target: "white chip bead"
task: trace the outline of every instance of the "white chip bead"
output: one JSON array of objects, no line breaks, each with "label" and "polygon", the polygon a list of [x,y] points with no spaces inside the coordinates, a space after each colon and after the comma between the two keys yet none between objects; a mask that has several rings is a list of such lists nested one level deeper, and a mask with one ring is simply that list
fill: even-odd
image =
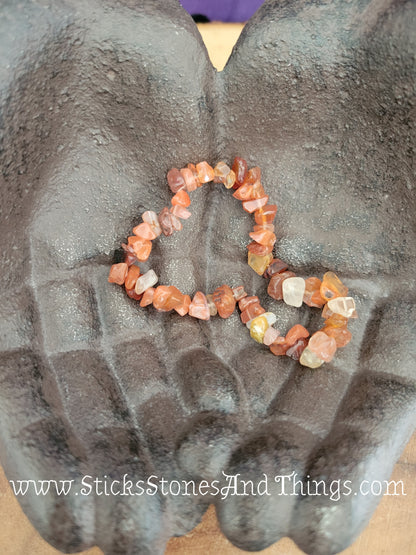
[{"label": "white chip bead", "polygon": [[324,362],[324,361],[317,356],[314,352],[310,350],[308,346],[303,350],[303,351],[299,360],[300,364],[311,368],[317,368],[321,366]]},{"label": "white chip bead", "polygon": [[327,304],[328,308],[334,313],[341,315],[347,318],[350,318],[354,312],[356,307],[354,299],[351,297],[336,297],[336,298],[329,300]]},{"label": "white chip bead", "polygon": [[303,302],[303,298],[305,290],[305,280],[300,277],[291,277],[284,280],[282,284],[283,299],[285,303],[291,306],[297,307],[301,306]]},{"label": "white chip bead", "polygon": [[139,295],[154,285],[158,282],[158,277],[154,271],[154,270],[150,269],[144,274],[138,278],[135,287],[135,294]]},{"label": "white chip bead", "polygon": [[145,211],[142,215],[142,220],[147,223],[151,226],[155,234],[158,236],[160,235],[162,231],[161,230],[157,214],[153,211]]},{"label": "white chip bead", "polygon": [[[266,312],[260,315],[266,317],[267,321],[269,326],[272,326],[277,320],[277,318],[275,314],[270,312]],[[249,330],[251,326],[251,322],[252,322],[254,318],[253,318],[246,323],[246,326]]]}]

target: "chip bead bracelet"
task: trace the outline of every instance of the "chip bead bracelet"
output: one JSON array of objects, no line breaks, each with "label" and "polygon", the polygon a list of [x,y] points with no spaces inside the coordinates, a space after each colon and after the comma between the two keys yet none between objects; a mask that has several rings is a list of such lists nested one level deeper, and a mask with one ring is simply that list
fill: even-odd
[{"label": "chip bead bracelet", "polygon": [[[124,262],[113,264],[110,270],[108,281],[124,286],[129,297],[140,302],[141,308],[152,304],[156,310],[163,312],[174,310],[181,316],[188,315],[205,321],[216,315],[222,318],[230,317],[238,303],[242,323],[246,325],[252,338],[257,342],[266,345],[275,356],[286,355],[310,368],[316,368],[332,360],[337,349],[349,343],[352,333],[347,329],[348,319],[357,317],[354,299],[348,296],[348,289],[332,271],[325,273],[322,280],[316,277],[303,278],[295,275],[282,260],[273,257],[272,251],[276,240],[273,223],[277,210],[276,204],[268,204],[269,198],[260,182],[261,172],[259,166],[249,169],[244,159],[236,157],[231,168],[221,160],[213,169],[206,161],[180,169],[173,168],[167,174],[167,181],[173,194],[170,207],[165,207],[158,213],[149,210],[142,213],[142,223],[133,228],[133,234],[122,246],[125,252]],[[233,189],[233,197],[241,201],[244,211],[254,214],[255,224],[249,235],[252,241],[248,244],[248,264],[258,274],[269,280],[267,291],[272,298],[283,301],[290,306],[299,307],[303,304],[322,309],[324,324],[321,329],[312,334],[302,325],[296,323],[284,336],[274,327],[276,316],[262,307],[257,296],[249,296],[242,285],[231,287],[225,284],[220,286],[210,295],[197,291],[192,299],[174,286],[158,285],[158,277],[152,268],[142,275],[138,263],[148,259],[152,249],[152,241],[162,234],[169,236],[182,229],[182,221],[192,216],[188,208],[192,202],[188,193],[211,181],[221,183],[228,189]]]}]

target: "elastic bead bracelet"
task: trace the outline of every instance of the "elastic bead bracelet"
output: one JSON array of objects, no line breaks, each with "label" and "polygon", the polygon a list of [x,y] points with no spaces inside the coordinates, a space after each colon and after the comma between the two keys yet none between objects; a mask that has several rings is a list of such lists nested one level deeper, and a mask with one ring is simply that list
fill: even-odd
[{"label": "elastic bead bracelet", "polygon": [[[165,207],[157,214],[151,210],[142,213],[142,223],[133,228],[133,233],[122,246],[125,253],[124,262],[111,265],[108,281],[124,286],[129,297],[140,302],[141,308],[150,305],[162,312],[174,310],[181,316],[188,314],[192,317],[207,320],[216,315],[222,318],[230,317],[238,303],[242,323],[246,325],[255,341],[268,346],[274,355],[286,355],[310,368],[317,368],[325,362],[331,361],[337,349],[349,343],[352,333],[347,329],[348,319],[357,317],[354,299],[348,296],[348,289],[333,272],[326,272],[322,280],[316,277],[303,278],[288,270],[288,265],[278,258],[274,258],[272,253],[276,238],[273,222],[277,211],[276,204],[268,204],[269,198],[266,194],[260,181],[262,171],[257,166],[249,170],[246,161],[236,156],[232,168],[222,161],[213,168],[205,161],[179,169],[173,168],[167,174],[167,181],[173,194],[170,207]],[[311,335],[303,325],[296,324],[284,336],[274,326],[277,316],[261,307],[258,296],[249,296],[241,285],[232,288],[224,283],[208,296],[198,290],[192,299],[174,286],[157,285],[158,277],[152,268],[142,275],[138,263],[148,259],[152,249],[152,241],[162,234],[169,236],[182,229],[182,222],[192,215],[188,210],[191,200],[188,193],[211,181],[222,183],[228,189],[233,189],[233,197],[241,201],[244,211],[254,214],[255,222],[248,246],[248,264],[258,274],[269,280],[267,291],[272,298],[283,301],[290,306],[299,307],[304,303],[311,307],[322,308],[322,316],[325,320],[322,328]]]}]

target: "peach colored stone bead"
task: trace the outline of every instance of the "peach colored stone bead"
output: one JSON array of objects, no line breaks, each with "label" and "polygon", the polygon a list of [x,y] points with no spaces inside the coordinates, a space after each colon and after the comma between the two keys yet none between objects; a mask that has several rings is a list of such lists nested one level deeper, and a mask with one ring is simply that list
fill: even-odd
[{"label": "peach colored stone bead", "polygon": [[243,286],[237,286],[237,287],[232,289],[233,295],[236,301],[239,301],[245,297],[247,297],[247,293],[245,291]]},{"label": "peach colored stone bead", "polygon": [[249,252],[261,257],[271,253],[273,249],[273,246],[264,245],[260,245],[260,244],[254,241],[253,241],[247,245],[247,248]]},{"label": "peach colored stone bead", "polygon": [[334,338],[336,343],[337,348],[341,348],[348,344],[351,340],[352,336],[351,332],[346,327],[335,327],[325,326],[319,331],[323,331],[327,335]]},{"label": "peach colored stone bead", "polygon": [[321,308],[325,304],[325,300],[321,296],[320,292],[320,288],[322,283],[320,279],[316,277],[310,277],[305,280],[305,290],[303,300],[304,303],[311,307],[316,307]]},{"label": "peach colored stone bead", "polygon": [[206,183],[214,180],[215,176],[215,174],[213,168],[205,161],[204,161],[197,164],[196,165],[196,169],[198,177],[200,183]]},{"label": "peach colored stone bead", "polygon": [[283,298],[282,283],[283,285],[284,280],[296,276],[292,271],[287,271],[275,274],[274,274],[270,280],[267,291],[268,291],[269,296],[277,300],[282,300]]},{"label": "peach colored stone bead", "polygon": [[297,324],[291,328],[287,333],[285,339],[286,343],[290,346],[294,345],[298,340],[302,338],[306,338],[310,335],[307,329],[303,326],[299,324]]},{"label": "peach colored stone bead", "polygon": [[200,319],[205,320],[210,320],[210,313],[208,303],[206,297],[201,291],[196,292],[192,301],[190,304],[188,312],[190,316]]},{"label": "peach colored stone bead", "polygon": [[311,368],[317,368],[321,366],[324,362],[324,360],[320,359],[314,352],[310,350],[308,346],[306,346],[301,355],[299,361],[301,365]]},{"label": "peach colored stone bead", "polygon": [[119,263],[111,266],[108,279],[108,283],[115,283],[119,285],[123,285],[125,281],[126,277],[128,273],[128,265],[125,263]]},{"label": "peach colored stone bead", "polygon": [[192,215],[190,211],[189,211],[184,207],[180,205],[174,205],[170,210],[171,214],[173,214],[176,218],[187,219]]},{"label": "peach colored stone bead", "polygon": [[133,233],[137,236],[143,239],[150,240],[154,240],[157,236],[157,235],[150,224],[146,222],[143,222],[133,228]]},{"label": "peach colored stone bead", "polygon": [[335,353],[337,348],[335,339],[332,337],[330,337],[325,333],[321,331],[316,331],[311,337],[308,344],[308,347],[317,357],[325,362],[331,361]]},{"label": "peach colored stone bead", "polygon": [[133,265],[129,268],[125,282],[125,288],[128,289],[134,289],[136,283],[138,278],[141,274],[140,269],[138,266]]},{"label": "peach colored stone bead", "polygon": [[244,201],[252,199],[251,198],[253,189],[253,185],[248,184],[244,184],[241,186],[233,193],[233,197],[237,199],[238,200]]},{"label": "peach colored stone bead", "polygon": [[182,189],[172,197],[171,202],[172,205],[178,205],[182,206],[186,208],[190,206],[191,202],[191,200],[187,192],[183,189]]},{"label": "peach colored stone bead", "polygon": [[327,304],[329,309],[335,314],[338,314],[347,318],[350,318],[353,314],[355,310],[355,300],[351,297],[339,297],[329,300]]},{"label": "peach colored stone bead", "polygon": [[266,230],[262,230],[264,231],[257,231],[249,233],[249,236],[255,241],[263,245],[269,245],[273,246],[274,245],[276,241],[276,237],[274,233],[270,231]]},{"label": "peach colored stone bead", "polygon": [[156,288],[150,287],[144,291],[140,304],[141,307],[145,307],[151,304],[152,304],[155,290],[155,289]]},{"label": "peach colored stone bead", "polygon": [[345,286],[334,272],[326,272],[323,277],[322,283],[320,289],[321,297],[326,301],[336,297],[342,297],[346,296],[348,292],[348,288]]},{"label": "peach colored stone bead", "polygon": [[260,315],[265,313],[265,308],[261,307],[259,303],[254,303],[250,305],[247,308],[241,312],[240,317],[243,324],[247,324],[248,321]]},{"label": "peach colored stone bead", "polygon": [[266,330],[265,334],[263,338],[263,342],[266,346],[270,346],[280,335],[280,331],[276,329],[271,326]]},{"label": "peach colored stone bead", "polygon": [[179,219],[169,211],[168,207],[163,208],[158,217],[160,226],[164,235],[168,236],[172,235],[175,230],[182,230],[182,225]]},{"label": "peach colored stone bead", "polygon": [[284,337],[278,336],[273,343],[269,346],[270,350],[274,355],[279,356],[285,355],[287,351],[290,347],[286,342]]},{"label": "peach colored stone bead", "polygon": [[146,261],[150,254],[152,247],[152,242],[149,240],[143,239],[137,236],[129,236],[128,239],[128,246],[131,247],[138,261]]},{"label": "peach colored stone bead", "polygon": [[252,252],[248,252],[248,264],[257,274],[262,275],[272,260],[274,256],[270,253],[262,256],[257,255]]},{"label": "peach colored stone bead", "polygon": [[188,167],[180,170],[183,178],[185,182],[186,188],[188,192],[191,192],[197,189],[200,184],[198,181],[196,176],[192,170]]},{"label": "peach colored stone bead", "polygon": [[250,305],[255,303],[259,303],[259,299],[258,296],[248,296],[246,295],[245,297],[241,299],[238,303],[240,311],[244,311]]},{"label": "peach colored stone bead", "polygon": [[289,277],[288,279],[284,280],[282,286],[283,300],[288,306],[298,307],[302,306],[303,299],[305,288],[305,280],[300,277]]},{"label": "peach colored stone bead", "polygon": [[183,295],[183,299],[181,305],[178,305],[180,306],[174,308],[174,309],[179,315],[184,316],[188,314],[190,303],[191,305],[191,299],[189,295]]},{"label": "peach colored stone bead", "polygon": [[224,319],[228,318],[233,312],[235,308],[236,304],[236,300],[234,296],[233,291],[228,285],[224,284],[216,289],[213,293],[213,302],[215,303],[219,316]]},{"label": "peach colored stone bead", "polygon": [[155,290],[153,297],[153,305],[157,310],[167,312],[181,305],[183,300],[183,295],[176,287],[172,286],[158,286]]},{"label": "peach colored stone bead", "polygon": [[245,201],[242,202],[242,206],[245,211],[249,213],[253,213],[254,212],[263,206],[267,204],[268,199],[267,195],[263,197],[258,199]]},{"label": "peach colored stone bead", "polygon": [[173,168],[167,172],[167,180],[170,188],[173,193],[177,193],[177,192],[185,187],[185,182],[183,177],[179,170],[177,168]]},{"label": "peach colored stone bead", "polygon": [[140,294],[145,292],[149,287],[153,287],[158,281],[158,277],[154,271],[151,269],[137,279],[135,289],[136,294]]},{"label": "peach colored stone bead", "polygon": [[264,189],[262,185],[259,181],[256,181],[253,185],[253,186],[250,199],[258,199],[266,196],[265,190]]},{"label": "peach colored stone bead", "polygon": [[271,204],[272,205],[267,205],[263,207],[255,212],[255,220],[256,224],[260,225],[272,223],[275,217],[277,210],[277,205]]},{"label": "peach colored stone bead", "polygon": [[157,236],[161,235],[161,230],[157,214],[153,211],[146,211],[142,214],[142,218],[143,222],[148,223],[151,227],[156,235]]}]

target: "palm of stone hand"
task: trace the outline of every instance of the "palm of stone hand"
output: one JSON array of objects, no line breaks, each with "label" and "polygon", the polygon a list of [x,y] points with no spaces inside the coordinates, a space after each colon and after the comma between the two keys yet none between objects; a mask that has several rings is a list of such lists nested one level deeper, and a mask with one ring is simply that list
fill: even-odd
[{"label": "palm of stone hand", "polygon": [[[1,21],[3,149],[2,222],[2,360],[0,364],[1,456],[8,478],[79,479],[84,475],[145,479],[152,474],[170,479],[219,479],[222,470],[247,480],[293,473],[327,481],[347,478],[355,489],[362,479],[386,479],[412,428],[415,402],[413,322],[414,202],[411,167],[414,130],[410,120],[414,101],[414,45],[410,44],[414,5],[410,2],[382,9],[371,4],[334,2],[327,5],[267,2],[247,26],[224,73],[214,72],[192,21],[175,2],[146,1],[132,10],[127,3],[88,4],[68,1],[63,9],[26,6],[23,12],[8,5]],[[359,319],[350,324],[354,340],[329,363],[313,372],[252,342],[237,315],[207,323],[141,308],[106,280],[114,252],[146,209],[160,210],[170,199],[165,177],[168,168],[205,159],[230,161],[239,154],[263,169],[263,181],[272,202],[278,203],[276,254],[301,276],[322,275],[328,268],[341,276],[358,302]],[[299,321],[313,331],[321,326],[319,310],[284,306],[267,297],[265,282],[247,266],[245,246],[251,222],[235,199],[218,185],[208,185],[193,193],[192,216],[179,234],[158,240],[150,260],[162,283],[177,285],[183,292],[210,291],[222,283],[242,285],[276,315],[282,331]],[[20,498],[23,508],[46,539],[63,550],[80,550],[96,543],[107,553],[161,553],[168,538],[192,530],[210,501],[209,496],[79,496],[73,495]],[[333,553],[346,547],[365,526],[379,498],[343,495],[337,503],[325,496],[284,496],[270,477],[270,496],[230,496],[216,503],[223,532],[242,549],[259,550],[288,534],[308,553]],[[3,47],[14,34],[21,37],[16,51]],[[23,48],[26,64],[17,54]]]}]

